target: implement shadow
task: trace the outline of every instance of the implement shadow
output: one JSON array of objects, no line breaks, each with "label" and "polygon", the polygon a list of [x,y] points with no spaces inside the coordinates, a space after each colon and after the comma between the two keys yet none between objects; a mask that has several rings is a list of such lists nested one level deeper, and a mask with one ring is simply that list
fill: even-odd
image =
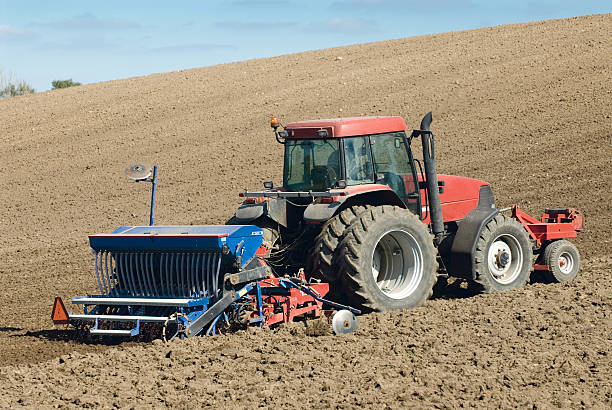
[{"label": "implement shadow", "polygon": [[12,332],[21,331],[24,329],[20,328],[13,327],[7,326],[9,327],[0,327],[0,332]]},{"label": "implement shadow", "polygon": [[93,337],[83,332],[73,328],[67,328],[63,329],[46,329],[35,331],[26,331],[25,333],[9,335],[10,338],[33,338],[55,342],[62,342],[87,345],[118,346],[117,345],[132,341],[119,338],[107,338]]}]

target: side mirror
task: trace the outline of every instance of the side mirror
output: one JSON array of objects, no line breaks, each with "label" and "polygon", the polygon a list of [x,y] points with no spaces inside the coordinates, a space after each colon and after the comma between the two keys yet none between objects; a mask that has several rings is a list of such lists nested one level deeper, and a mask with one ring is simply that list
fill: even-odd
[{"label": "side mirror", "polygon": [[264,184],[264,188],[268,189],[272,189],[274,186],[272,181],[264,181],[263,186]]},{"label": "side mirror", "polygon": [[346,181],[344,180],[338,180],[336,183],[336,187],[340,189],[343,189],[347,187]]}]

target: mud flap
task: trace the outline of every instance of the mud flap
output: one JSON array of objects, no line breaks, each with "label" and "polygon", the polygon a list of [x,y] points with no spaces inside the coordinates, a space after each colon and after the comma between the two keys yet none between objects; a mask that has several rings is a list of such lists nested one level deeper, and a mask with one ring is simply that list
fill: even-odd
[{"label": "mud flap", "polygon": [[480,189],[478,206],[465,216],[460,222],[451,247],[450,262],[446,268],[452,276],[471,278],[471,274],[473,270],[473,261],[476,244],[482,230],[486,225],[490,221],[500,212],[494,205],[494,198],[493,193],[489,185],[484,185]]}]

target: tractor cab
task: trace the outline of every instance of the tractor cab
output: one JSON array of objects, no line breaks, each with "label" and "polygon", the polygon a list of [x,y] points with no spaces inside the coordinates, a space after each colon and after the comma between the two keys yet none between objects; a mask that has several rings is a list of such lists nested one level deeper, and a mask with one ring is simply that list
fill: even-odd
[{"label": "tractor cab", "polygon": [[416,209],[419,196],[417,178],[414,162],[405,130],[406,126],[403,119],[399,117],[367,117],[361,118],[335,119],[290,123],[277,133],[285,148],[283,180],[283,188],[288,191],[309,191],[316,192],[367,184],[381,184],[389,186],[408,207]]}]

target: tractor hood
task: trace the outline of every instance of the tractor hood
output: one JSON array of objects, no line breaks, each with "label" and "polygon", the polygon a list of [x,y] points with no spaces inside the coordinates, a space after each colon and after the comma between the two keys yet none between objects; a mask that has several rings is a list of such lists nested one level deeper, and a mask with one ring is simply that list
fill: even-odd
[{"label": "tractor hood", "polygon": [[[483,181],[466,177],[450,175],[439,174],[438,178],[440,189],[440,199],[442,208],[443,222],[457,221],[463,219],[471,210],[477,206],[480,198],[481,187],[489,187],[488,183]],[[424,191],[421,191],[421,199],[423,207],[424,221],[429,223],[429,213],[426,205]],[[419,180],[422,181],[423,176],[419,174]]]}]

